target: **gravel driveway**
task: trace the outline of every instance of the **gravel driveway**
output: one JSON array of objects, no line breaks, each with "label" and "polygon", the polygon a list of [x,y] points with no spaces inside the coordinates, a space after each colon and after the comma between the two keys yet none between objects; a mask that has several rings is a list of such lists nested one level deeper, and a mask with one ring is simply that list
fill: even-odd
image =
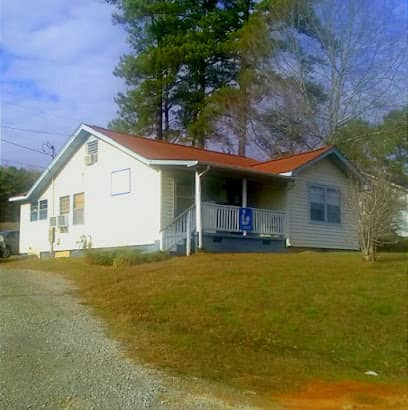
[{"label": "gravel driveway", "polygon": [[73,294],[74,287],[69,282],[57,275],[30,271],[0,269],[0,409],[135,409],[152,408],[156,409],[179,408],[216,409],[230,407],[216,399],[205,394],[187,393],[166,383],[160,373],[135,364],[123,356],[117,343],[106,336],[102,322],[94,317],[89,308],[80,304]]}]

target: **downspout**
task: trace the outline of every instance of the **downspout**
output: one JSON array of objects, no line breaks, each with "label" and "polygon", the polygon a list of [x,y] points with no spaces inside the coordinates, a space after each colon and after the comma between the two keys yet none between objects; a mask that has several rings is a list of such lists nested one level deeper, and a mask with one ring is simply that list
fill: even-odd
[{"label": "downspout", "polygon": [[285,211],[284,231],[286,246],[287,247],[292,247],[293,245],[291,241],[291,204],[289,200],[290,192],[291,190],[295,188],[296,181],[292,181],[287,184],[286,188],[285,203]]},{"label": "downspout", "polygon": [[[52,257],[54,253],[55,234],[56,232],[56,227],[51,227],[50,230],[50,235],[49,239],[50,245],[50,251]],[[52,188],[51,187],[52,195],[51,199],[52,205],[51,209],[52,211],[52,216],[55,217],[55,179],[53,175],[51,184]]]}]

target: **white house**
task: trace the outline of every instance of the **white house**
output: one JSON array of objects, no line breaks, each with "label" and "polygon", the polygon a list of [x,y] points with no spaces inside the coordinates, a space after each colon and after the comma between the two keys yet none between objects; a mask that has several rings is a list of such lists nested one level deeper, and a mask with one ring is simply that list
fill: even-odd
[{"label": "white house", "polygon": [[27,194],[10,199],[21,203],[20,227],[20,252],[40,255],[55,252],[70,252],[86,248],[137,247],[188,252],[197,247],[209,251],[250,251],[265,252],[283,249],[287,246],[296,247],[358,250],[357,213],[354,206],[346,199],[351,180],[350,175],[356,171],[334,146],[264,162],[249,158],[122,134],[95,126],[81,125]]}]

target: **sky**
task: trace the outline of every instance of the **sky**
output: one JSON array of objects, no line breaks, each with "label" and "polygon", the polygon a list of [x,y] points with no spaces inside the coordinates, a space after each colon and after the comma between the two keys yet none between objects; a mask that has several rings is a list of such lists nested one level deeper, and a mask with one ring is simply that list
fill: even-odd
[{"label": "sky", "polygon": [[1,164],[35,168],[45,167],[51,161],[49,156],[18,147],[9,143],[27,146],[40,151],[43,144],[49,143],[60,149],[69,137],[82,122],[104,126],[116,116],[115,96],[124,86],[122,80],[115,77],[112,73],[121,56],[127,51],[126,34],[122,27],[112,24],[113,8],[102,0],[37,0],[31,3],[24,0],[0,0],[0,112]]},{"label": "sky", "polygon": [[[40,169],[48,165],[51,157],[35,151],[41,151],[44,144],[51,143],[58,151],[81,123],[95,124],[105,126],[116,117],[115,95],[124,89],[123,81],[112,74],[121,56],[129,51],[123,28],[112,24],[112,14],[115,10],[103,0],[38,0],[31,2],[24,0],[0,0],[0,164]],[[408,43],[408,0],[372,0],[380,7],[391,12],[388,30],[396,30],[406,27]],[[407,100],[407,81],[399,82],[403,89],[387,90],[396,93],[395,101]],[[404,65],[404,79],[408,78],[407,65]],[[30,147],[33,151],[19,147],[14,144]]]}]

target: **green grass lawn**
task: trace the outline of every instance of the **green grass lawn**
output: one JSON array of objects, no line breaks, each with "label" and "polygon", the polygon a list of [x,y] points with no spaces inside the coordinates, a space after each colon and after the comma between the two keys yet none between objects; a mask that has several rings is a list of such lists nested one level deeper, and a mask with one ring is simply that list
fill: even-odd
[{"label": "green grass lawn", "polygon": [[[324,253],[305,252],[284,254],[202,254],[119,269],[89,265],[82,259],[40,261],[36,260],[25,260],[6,263],[4,267],[22,267],[63,273],[78,284],[82,296],[108,323],[113,334],[124,341],[131,356],[158,367],[189,375],[229,384],[241,388],[261,392],[293,389],[310,380],[374,380],[389,383],[404,383],[408,381],[407,369],[408,259],[404,254],[382,254],[379,263],[369,264],[362,262],[359,253]],[[380,376],[375,378],[363,375],[368,369],[377,372]]]}]

